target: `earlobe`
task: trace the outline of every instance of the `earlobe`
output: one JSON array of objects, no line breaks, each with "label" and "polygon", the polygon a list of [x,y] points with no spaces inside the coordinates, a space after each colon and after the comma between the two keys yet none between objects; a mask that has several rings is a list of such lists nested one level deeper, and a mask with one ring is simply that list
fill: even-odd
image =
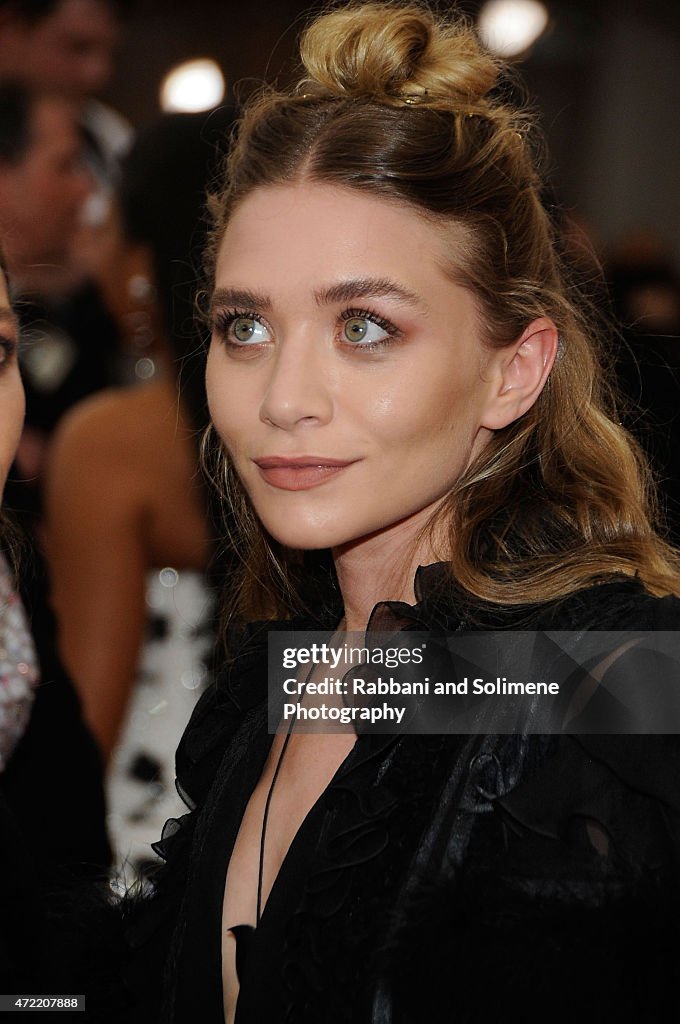
[{"label": "earlobe", "polygon": [[515,343],[498,353],[499,358],[496,366],[495,385],[482,426],[493,431],[508,425],[521,416],[534,404],[546,383],[556,358],[558,345],[558,331],[553,321],[547,318],[538,318],[530,324]]}]

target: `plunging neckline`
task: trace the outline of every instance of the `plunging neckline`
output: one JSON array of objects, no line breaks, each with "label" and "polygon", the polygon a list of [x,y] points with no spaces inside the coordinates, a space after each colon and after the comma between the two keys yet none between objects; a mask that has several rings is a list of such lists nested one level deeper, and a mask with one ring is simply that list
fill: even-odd
[{"label": "plunging neckline", "polygon": [[[256,925],[241,923],[221,927],[221,987],[223,1003],[225,994],[224,940],[226,933],[232,933],[235,943],[234,959],[238,989],[234,1006],[233,1021],[238,1022],[240,997],[244,978],[247,974],[248,967],[263,936],[266,943],[269,918],[281,903],[280,890],[286,879],[292,884],[289,893],[295,892],[294,879],[303,866],[315,840],[320,834],[317,819],[324,813],[327,794],[347,769],[348,764],[355,754],[360,736],[355,735],[354,741],[334,771],[329,781],[310,806],[292,837],[263,902],[259,921]],[[269,736],[269,741],[259,774],[243,806],[238,822],[230,830],[233,838],[223,866],[221,922],[223,918],[227,879],[242,824],[250,802],[264,772],[275,737]]]}]

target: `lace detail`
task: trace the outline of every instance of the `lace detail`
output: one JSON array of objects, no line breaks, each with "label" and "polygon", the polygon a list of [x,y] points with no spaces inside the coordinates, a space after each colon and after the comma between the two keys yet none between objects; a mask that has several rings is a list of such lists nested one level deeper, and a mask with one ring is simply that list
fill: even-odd
[{"label": "lace detail", "polygon": [[13,588],[12,575],[4,558],[0,553],[0,772],[4,769],[15,747],[27,727],[39,676],[35,649],[27,626],[25,613],[19,597]]}]

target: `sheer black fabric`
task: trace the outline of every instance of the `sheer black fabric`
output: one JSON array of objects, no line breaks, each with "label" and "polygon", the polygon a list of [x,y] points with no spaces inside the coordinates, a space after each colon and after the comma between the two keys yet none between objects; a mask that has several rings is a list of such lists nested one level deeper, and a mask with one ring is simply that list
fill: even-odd
[{"label": "sheer black fabric", "polygon": [[[660,1021],[680,979],[680,932],[677,891],[680,863],[680,743],[676,736],[361,736],[294,839],[242,962],[237,1022],[364,1022],[372,1024],[430,1021],[483,1022],[513,1012],[522,1020]],[[181,820],[168,823],[158,848],[166,860],[155,895],[129,925],[126,981],[138,1021],[222,1021],[221,916],[226,871],[245,806],[262,770],[271,743],[266,720],[267,630],[303,627],[299,622],[250,626],[238,656],[199,703],[177,754],[178,785],[191,809]],[[512,609],[473,607],[452,584],[445,566],[432,566],[418,572],[415,607],[397,603],[378,605],[370,625],[396,628],[675,629],[680,623],[680,601],[650,598],[635,579],[603,584],[549,607]]]}]

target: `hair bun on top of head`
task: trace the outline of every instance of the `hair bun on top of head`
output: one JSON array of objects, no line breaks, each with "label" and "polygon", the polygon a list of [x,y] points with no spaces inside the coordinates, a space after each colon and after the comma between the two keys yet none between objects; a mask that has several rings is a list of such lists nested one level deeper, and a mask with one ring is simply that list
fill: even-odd
[{"label": "hair bun on top of head", "polygon": [[345,5],[315,20],[305,32],[301,41],[301,57],[307,76],[300,84],[299,91],[307,95],[317,93],[345,98],[368,98],[390,104],[422,102],[431,106],[468,107],[478,104],[495,84],[499,69],[494,58],[480,47],[473,31],[461,23],[451,24],[439,19],[426,7],[413,4],[368,2]]}]

